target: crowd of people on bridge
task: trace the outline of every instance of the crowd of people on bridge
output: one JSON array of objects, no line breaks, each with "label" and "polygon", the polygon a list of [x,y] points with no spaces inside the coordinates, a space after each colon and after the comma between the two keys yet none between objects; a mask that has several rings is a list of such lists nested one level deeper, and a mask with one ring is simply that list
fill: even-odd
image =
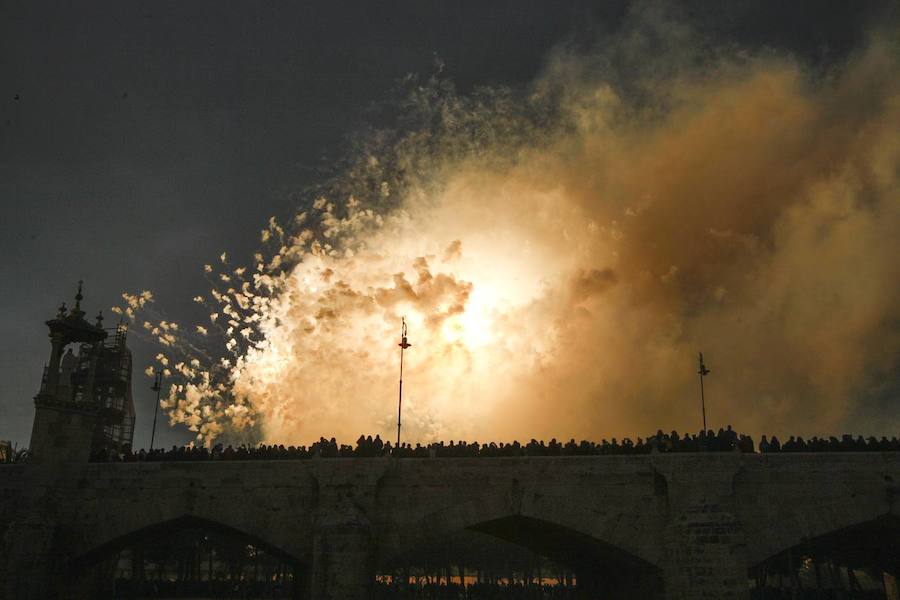
[{"label": "crowd of people on bridge", "polygon": [[872,436],[865,438],[861,435],[854,437],[846,433],[839,440],[836,436],[822,437],[812,436],[809,440],[805,440],[800,436],[792,436],[782,444],[774,435],[768,440],[764,434],[760,440],[759,446],[760,452],[766,453],[773,452],[836,452],[855,451],[884,452],[900,450],[900,440],[896,437],[889,438],[882,436],[879,440]]},{"label": "crowd of people on bridge", "polygon": [[730,425],[717,431],[701,431],[696,434],[680,434],[676,431],[665,433],[661,430],[644,438],[603,439],[599,443],[587,440],[562,442],[552,439],[548,442],[533,439],[524,444],[517,441],[508,443],[438,442],[425,445],[403,443],[397,447],[377,436],[360,436],[355,445],[339,444],[335,438],[322,438],[308,447],[303,445],[229,445],[217,444],[211,447],[190,446],[134,451],[101,450],[90,458],[96,462],[194,461],[215,460],[267,460],[368,457],[429,458],[634,455],[655,453],[704,452],[779,453],[800,452],[877,452],[900,451],[900,442],[897,438],[852,436],[847,433],[840,438],[812,436],[809,440],[793,435],[783,443],[775,436],[761,436],[758,448],[750,436],[737,433]]}]

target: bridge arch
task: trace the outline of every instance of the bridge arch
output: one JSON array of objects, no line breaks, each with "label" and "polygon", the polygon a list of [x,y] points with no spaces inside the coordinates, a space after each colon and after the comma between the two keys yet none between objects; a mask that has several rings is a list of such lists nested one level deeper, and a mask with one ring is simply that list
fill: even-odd
[{"label": "bridge arch", "polygon": [[750,566],[749,572],[757,592],[762,595],[796,593],[798,589],[838,590],[838,594],[873,593],[877,595],[883,590],[896,589],[900,568],[900,516],[888,512],[872,519],[830,531],[814,537],[805,538],[793,546],[783,549]]},{"label": "bridge arch", "polygon": [[169,524],[185,523],[187,519],[210,525],[218,530],[230,530],[279,548],[305,562],[312,551],[315,490],[305,473],[296,474],[297,487],[285,488],[282,483],[290,480],[291,473],[278,472],[265,464],[251,468],[239,464],[151,463],[94,464],[89,465],[76,483],[77,502],[63,503],[59,508],[62,540],[68,556],[80,556],[141,531],[149,532]]},{"label": "bridge arch", "polygon": [[633,562],[655,568],[661,561],[661,544],[653,542],[660,531],[659,524],[635,511],[610,512],[600,515],[595,511],[573,502],[562,501],[558,498],[545,502],[532,502],[516,507],[507,495],[487,495],[437,510],[420,517],[415,522],[404,524],[395,532],[386,532],[382,549],[384,558],[392,558],[421,546],[439,542],[448,535],[461,530],[478,530],[486,524],[517,518],[529,523],[541,523],[573,536],[593,540],[598,544],[617,549],[633,558]]},{"label": "bridge arch", "polygon": [[237,539],[241,539],[288,563],[299,565],[307,561],[283,548],[268,542],[264,538],[206,518],[186,514],[178,517],[138,528],[96,545],[74,557],[69,562],[70,569],[74,571],[89,567],[108,556],[147,538],[160,537],[190,529],[199,529],[222,532]]},{"label": "bridge arch", "polygon": [[600,518],[595,511],[555,498],[552,503],[532,502],[520,503],[506,495],[487,495],[434,511],[403,527],[403,532],[383,537],[379,563],[385,566],[425,548],[438,547],[455,534],[466,531],[480,533],[524,548],[574,572],[578,582],[579,592],[591,597],[658,597],[663,588],[662,570],[659,566],[661,544],[653,544],[657,531],[640,521],[640,517],[626,512],[611,512]]},{"label": "bridge arch", "polygon": [[570,568],[577,574],[579,593],[592,597],[620,597],[625,594],[632,597],[653,598],[660,597],[663,589],[662,570],[655,565],[617,546],[553,522],[520,515],[513,515],[480,523],[469,528],[521,546]]},{"label": "bridge arch", "polygon": [[[173,531],[190,523],[218,531],[229,532],[254,540],[302,561],[307,561],[312,548],[312,534],[310,525],[301,518],[295,518],[291,515],[280,515],[276,518],[250,509],[245,504],[235,502],[233,507],[227,508],[220,505],[211,505],[202,510],[194,510],[179,503],[155,503],[148,501],[128,506],[112,505],[102,513],[70,521],[65,531],[71,556],[86,556],[100,548],[113,548],[119,541],[168,530]],[[276,520],[279,526],[272,526]]]},{"label": "bridge arch", "polygon": [[308,597],[311,565],[308,559],[262,537],[207,518],[187,514],[132,530],[94,546],[66,561],[61,572],[65,580],[57,583],[61,590],[64,585],[79,598],[104,596],[119,590],[127,595],[182,590],[205,591],[219,593],[237,585],[243,590],[257,590],[276,585],[297,600]]},{"label": "bridge arch", "polygon": [[809,541],[889,517],[897,517],[900,513],[890,508],[883,498],[848,494],[847,498],[818,503],[813,501],[799,505],[779,518],[769,520],[765,526],[755,531],[752,536],[748,536],[748,564],[755,565]]}]

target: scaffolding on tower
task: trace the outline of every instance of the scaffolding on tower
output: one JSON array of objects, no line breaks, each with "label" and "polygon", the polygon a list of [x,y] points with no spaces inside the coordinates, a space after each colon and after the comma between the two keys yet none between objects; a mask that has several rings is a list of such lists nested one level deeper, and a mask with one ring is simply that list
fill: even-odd
[{"label": "scaffolding on tower", "polygon": [[[127,336],[127,325],[120,323],[114,328],[105,329],[109,334],[103,342],[93,345],[84,342],[79,346],[78,361],[72,376],[72,401],[77,404],[90,405],[98,411],[98,422],[94,434],[93,448],[113,449],[123,452],[131,449],[133,440],[135,417],[135,412],[132,394],[132,354],[126,344]],[[90,384],[91,363],[95,361],[96,366],[94,370],[93,385]]]}]

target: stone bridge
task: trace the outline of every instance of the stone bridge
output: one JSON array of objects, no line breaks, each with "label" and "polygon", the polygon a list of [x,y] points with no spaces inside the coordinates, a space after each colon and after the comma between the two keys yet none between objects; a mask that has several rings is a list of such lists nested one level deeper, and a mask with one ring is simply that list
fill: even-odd
[{"label": "stone bridge", "polygon": [[763,560],[810,539],[898,515],[896,482],[900,482],[900,453],[835,453],[779,454],[702,453],[625,456],[401,459],[355,458],[301,460],[0,465],[0,599],[79,598],[78,577],[88,566],[147,534],[194,523],[235,532],[300,566],[309,599],[367,599],[378,565],[467,528],[519,543],[571,567],[585,591],[604,564],[615,564],[621,597],[650,597],[640,586],[651,585],[669,599],[748,598],[748,570]]}]

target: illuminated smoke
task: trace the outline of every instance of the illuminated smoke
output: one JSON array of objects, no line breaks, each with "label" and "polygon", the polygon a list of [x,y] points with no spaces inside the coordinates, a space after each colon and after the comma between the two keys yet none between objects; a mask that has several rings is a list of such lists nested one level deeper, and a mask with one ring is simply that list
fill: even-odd
[{"label": "illuminated smoke", "polygon": [[[708,381],[710,421],[717,427],[728,422],[747,432],[821,433],[864,424],[874,433],[896,431],[897,420],[867,419],[866,406],[900,364],[900,185],[900,102],[896,49],[877,41],[829,75],[814,77],[789,57],[722,59],[698,69],[674,68],[668,75],[636,75],[636,90],[626,90],[596,72],[597,58],[557,52],[544,73],[527,91],[483,90],[460,97],[442,80],[408,81],[396,129],[371,133],[289,222],[270,221],[259,237],[264,248],[245,266],[224,255],[205,268],[211,293],[194,299],[210,308],[210,321],[188,327],[165,321],[144,325],[163,348],[158,360],[174,379],[170,395],[162,401],[172,424],[187,424],[202,441],[251,435],[275,443],[308,443],[322,435],[348,441],[370,431],[392,439],[396,424],[399,325],[406,315],[412,347],[405,356],[404,440],[606,437],[644,434],[660,427],[694,431],[700,426],[695,358],[703,350],[713,371]],[[127,295],[123,311],[136,320],[152,297]]]}]

